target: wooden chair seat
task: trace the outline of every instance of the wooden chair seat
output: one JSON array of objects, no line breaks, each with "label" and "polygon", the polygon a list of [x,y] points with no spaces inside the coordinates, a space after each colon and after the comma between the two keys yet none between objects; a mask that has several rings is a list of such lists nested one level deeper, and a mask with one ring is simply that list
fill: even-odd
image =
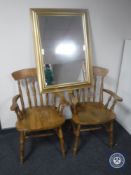
[{"label": "wooden chair seat", "polygon": [[59,113],[58,113],[54,107],[48,106],[42,106],[44,107],[40,107],[26,108],[23,115],[24,117],[22,120],[18,120],[16,124],[17,130],[20,131],[32,131],[53,129],[54,127],[54,129],[63,124],[65,120],[63,116]]},{"label": "wooden chair seat", "polygon": [[85,103],[81,103],[77,105],[79,106],[76,108],[77,113],[73,115],[73,122],[81,125],[92,125],[103,124],[115,119],[115,115],[116,116],[114,112],[109,109],[106,109],[104,105],[102,103],[96,102],[89,102]]}]

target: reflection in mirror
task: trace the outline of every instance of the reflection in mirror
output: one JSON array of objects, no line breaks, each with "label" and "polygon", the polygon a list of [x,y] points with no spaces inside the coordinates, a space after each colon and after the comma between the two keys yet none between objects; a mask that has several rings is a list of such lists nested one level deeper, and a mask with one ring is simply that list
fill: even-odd
[{"label": "reflection in mirror", "polygon": [[44,65],[44,69],[46,84],[49,85],[74,82],[83,81],[82,74],[82,67],[85,61],[85,57],[84,48],[85,48],[82,22],[81,16],[39,16],[39,22],[41,39],[42,47],[42,51],[45,67]]},{"label": "reflection in mirror", "polygon": [[32,9],[33,24],[35,40],[36,52],[37,70],[39,83],[41,92],[44,90],[51,90],[51,89],[56,91],[62,88],[70,87],[71,90],[77,87],[82,87],[86,86],[91,83],[92,70],[91,61],[91,55],[89,39],[88,23],[87,10],[76,10],[44,9]]}]

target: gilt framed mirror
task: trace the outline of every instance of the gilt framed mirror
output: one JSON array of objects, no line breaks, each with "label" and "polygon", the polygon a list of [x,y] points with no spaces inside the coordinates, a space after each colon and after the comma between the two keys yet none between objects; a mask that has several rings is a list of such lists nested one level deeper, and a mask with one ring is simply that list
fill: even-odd
[{"label": "gilt framed mirror", "polygon": [[89,20],[88,11],[83,9],[73,9],[75,10],[69,9],[31,9],[31,13],[33,25],[34,40],[35,46],[35,51],[36,63],[38,79],[40,90],[40,92],[51,92],[51,91],[55,92],[63,90],[69,90],[76,89],[90,85],[91,85],[92,81],[92,58],[90,38],[89,25]]}]

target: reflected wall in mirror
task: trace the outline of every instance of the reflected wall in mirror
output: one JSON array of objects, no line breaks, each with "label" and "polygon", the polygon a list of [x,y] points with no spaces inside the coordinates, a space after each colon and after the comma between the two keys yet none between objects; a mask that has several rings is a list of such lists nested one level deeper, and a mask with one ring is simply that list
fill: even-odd
[{"label": "reflected wall in mirror", "polygon": [[31,9],[32,15],[34,32],[35,44],[36,58],[38,79],[41,92],[50,91],[58,91],[68,89],[72,89],[86,86],[91,84],[92,75],[91,54],[90,41],[89,30],[89,26],[88,15],[87,10],[82,10],[74,9],[76,10],[62,9]]}]

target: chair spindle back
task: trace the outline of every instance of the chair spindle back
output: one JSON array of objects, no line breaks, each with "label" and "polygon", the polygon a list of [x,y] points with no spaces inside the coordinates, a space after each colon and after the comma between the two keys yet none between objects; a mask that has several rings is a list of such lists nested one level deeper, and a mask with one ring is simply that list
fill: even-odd
[{"label": "chair spindle back", "polygon": [[73,91],[74,96],[77,97],[78,102],[103,102],[103,82],[105,77],[108,73],[108,69],[94,66],[93,69],[93,85],[90,87],[79,89]]},{"label": "chair spindle back", "polygon": [[46,106],[50,105],[55,106],[57,102],[56,103],[56,99],[55,94],[48,94],[50,93],[42,94],[40,93],[37,79],[37,75],[36,68],[31,68],[29,69],[25,69],[17,71],[12,73],[13,78],[18,82],[18,90],[21,97],[20,99],[22,108],[23,109],[28,106],[28,107],[32,108],[33,107],[42,106],[46,105]]}]

